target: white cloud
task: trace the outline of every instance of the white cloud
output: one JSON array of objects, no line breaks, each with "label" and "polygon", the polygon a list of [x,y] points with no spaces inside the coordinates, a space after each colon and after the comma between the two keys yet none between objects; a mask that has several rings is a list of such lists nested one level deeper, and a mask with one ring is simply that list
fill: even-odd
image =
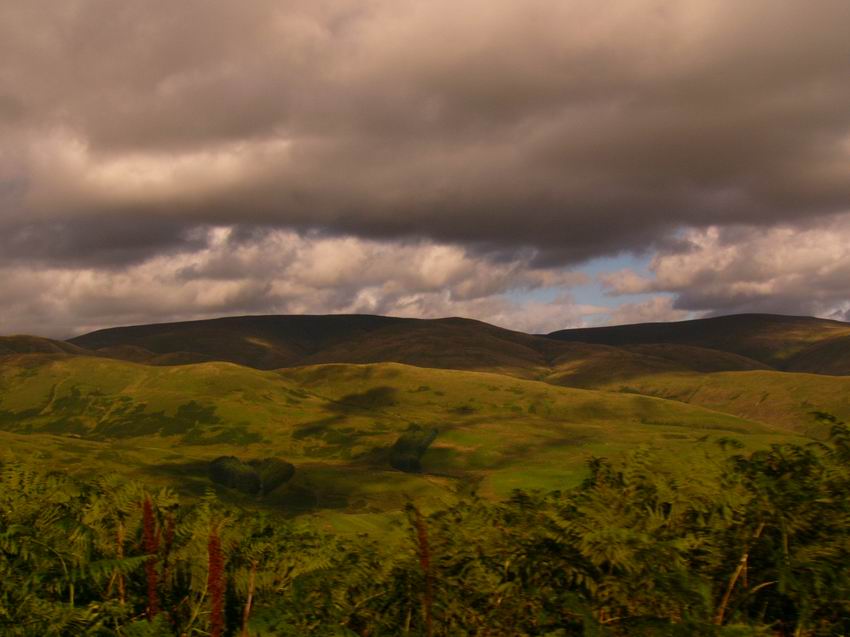
[{"label": "white cloud", "polygon": [[781,225],[768,229],[740,228],[726,229],[715,227],[685,232],[678,248],[658,253],[651,261],[652,277],[644,277],[630,270],[603,274],[598,278],[610,295],[665,292],[676,296],[676,309],[721,314],[743,312],[773,312],[838,317],[845,317],[850,300],[850,213],[829,218],[824,222],[803,227]]},{"label": "white cloud", "polygon": [[615,325],[639,323],[676,321],[690,318],[690,313],[686,311],[675,309],[673,305],[674,299],[669,296],[657,295],[643,301],[632,303],[625,303],[618,306],[609,312],[606,324]]},{"label": "white cloud", "polygon": [[[96,326],[238,313],[363,311],[423,315],[463,314],[529,330],[562,328],[574,322],[605,320],[605,308],[580,307],[566,293],[579,278],[555,266],[631,251],[659,250],[649,277],[625,270],[599,278],[611,295],[658,294],[610,311],[610,320],[652,320],[692,312],[775,311],[843,316],[848,310],[850,221],[821,221],[850,207],[850,3],[846,0],[688,0],[570,0],[320,0],[246,0],[238,1],[4,0],[0,5],[0,295],[0,329],[60,334]],[[521,303],[520,291],[555,289],[556,301]],[[686,249],[663,248],[684,227]],[[537,256],[479,256],[486,250]],[[290,230],[333,234],[299,237]]]},{"label": "white cloud", "polygon": [[[576,305],[565,290],[588,281],[586,276],[575,272],[533,267],[529,259],[494,260],[474,255],[461,247],[427,242],[405,243],[381,242],[344,237],[307,237],[287,231],[274,231],[242,238],[230,227],[209,230],[205,248],[171,255],[162,255],[117,271],[93,268],[51,268],[35,269],[13,264],[0,268],[0,291],[6,302],[0,321],[0,333],[27,332],[60,336],[112,325],[212,317],[229,314],[286,313],[372,313],[404,316],[433,317],[461,315],[529,331],[548,331],[581,323],[582,317],[595,309]],[[552,302],[521,303],[516,294],[545,288],[562,291]]]}]

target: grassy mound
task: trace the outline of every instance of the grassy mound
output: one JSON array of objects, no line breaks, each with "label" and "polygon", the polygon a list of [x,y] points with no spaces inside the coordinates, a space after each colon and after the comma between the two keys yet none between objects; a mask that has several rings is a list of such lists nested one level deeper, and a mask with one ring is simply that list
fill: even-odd
[{"label": "grassy mound", "polygon": [[[44,358],[0,365],[0,441],[13,452],[79,473],[112,473],[172,486],[184,493],[200,495],[209,487],[208,462],[223,455],[244,458],[284,457],[296,467],[295,477],[265,498],[263,504],[293,512],[307,511],[346,512],[349,526],[402,506],[407,494],[440,505],[474,489],[486,497],[502,497],[515,488],[557,489],[578,483],[585,474],[585,462],[592,456],[614,457],[643,444],[656,447],[673,459],[691,458],[682,470],[713,470],[700,441],[735,436],[751,448],[790,438],[788,433],[745,418],[654,397],[568,388],[490,373],[429,369],[398,364],[324,365],[264,372],[223,362],[161,368],[93,357]],[[389,460],[392,447],[413,424],[439,435],[421,456],[421,475],[394,470]],[[239,493],[222,492],[223,499],[238,503]]]},{"label": "grassy mound", "polygon": [[724,412],[810,436],[823,437],[828,429],[829,421],[823,414],[831,415],[839,420],[850,421],[850,377],[766,371],[752,371],[705,374],[661,374],[629,379],[626,383],[616,382],[600,384],[601,389],[648,395],[682,402]]}]

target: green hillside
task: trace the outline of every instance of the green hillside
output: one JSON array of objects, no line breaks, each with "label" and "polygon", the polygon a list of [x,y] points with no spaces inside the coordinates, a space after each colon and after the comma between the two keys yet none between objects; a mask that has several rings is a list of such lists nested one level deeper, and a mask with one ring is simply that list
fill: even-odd
[{"label": "green hillside", "polygon": [[468,319],[448,319],[426,320],[364,315],[330,315],[326,316],[253,316],[107,329],[70,339],[73,344],[119,358],[124,355],[153,364],[173,364],[176,356],[184,359],[229,361],[260,369],[268,369],[326,362],[403,362],[425,366],[448,367],[492,366],[531,367],[543,365],[563,348],[561,344],[548,339],[503,329]]},{"label": "green hillside", "polygon": [[[0,338],[0,439],[9,454],[83,474],[112,473],[154,484],[170,485],[187,496],[198,497],[211,487],[227,502],[298,514],[311,513],[342,531],[387,529],[387,512],[398,512],[408,497],[435,509],[474,491],[488,498],[503,498],[516,488],[554,490],[580,483],[590,457],[616,458],[642,446],[651,446],[674,473],[716,472],[716,441],[732,436],[751,449],[806,436],[822,437],[832,420],[850,420],[849,377],[777,372],[771,365],[797,360],[821,370],[837,369],[844,355],[833,347],[848,324],[782,317],[731,317],[666,326],[668,342],[652,342],[662,327],[605,328],[601,333],[613,344],[528,335],[465,319],[418,320],[361,316],[247,317],[103,330],[65,343],[32,337]],[[249,462],[273,457],[296,466],[293,479],[263,496],[250,495],[210,482],[209,461],[224,456],[234,457],[228,466],[251,473]],[[705,326],[700,343],[692,341]]]},{"label": "green hillside", "polygon": [[[821,373],[835,373],[836,369],[848,370],[846,342],[840,352],[831,344],[845,341],[836,340],[850,336],[850,323],[814,318],[759,314],[746,314],[668,323],[657,323],[563,330],[548,335],[558,340],[600,344],[620,347],[647,344],[687,345],[734,353],[779,369],[807,371]],[[810,354],[812,348],[817,348],[818,356]],[[803,362],[797,367],[797,356]]]},{"label": "green hillside", "polygon": [[363,363],[394,362],[433,368],[500,370],[526,377],[546,373],[554,360],[570,352],[571,344],[500,328],[477,321],[457,318],[426,320],[363,315],[332,315],[328,316],[254,316],[108,329],[70,339],[70,343],[96,352],[100,355],[157,365],[181,364],[206,361],[226,361],[261,369],[269,369],[327,363]]},{"label": "green hillside", "polygon": [[429,368],[492,371],[530,379],[544,379],[559,385],[584,386],[596,383],[602,375],[614,373],[619,378],[663,372],[765,369],[766,364],[729,352],[678,344],[613,347],[608,345],[570,342],[512,331],[468,319],[455,318],[426,320],[360,315],[335,315],[327,316],[256,316],[108,329],[77,337],[71,343],[88,349],[100,356],[157,365],[175,365],[222,360],[260,369],[271,369],[329,363],[370,363],[393,362]]},{"label": "green hillside", "polygon": [[[584,474],[586,461],[593,455],[613,457],[642,445],[654,445],[666,457],[706,463],[707,441],[731,435],[754,447],[789,438],[786,433],[752,421],[678,402],[643,396],[566,388],[489,373],[426,369],[398,364],[326,365],[276,371],[261,371],[226,363],[155,367],[93,357],[41,358],[33,356],[0,366],[0,438],[11,453],[82,473],[110,472],[171,485],[184,493],[197,495],[210,486],[206,463],[217,456],[232,455],[243,458],[280,457],[296,465],[296,478],[257,504],[289,511],[331,511],[369,515],[400,508],[408,494],[423,502],[444,503],[473,489],[488,497],[504,496],[516,487],[553,489],[576,484]],[[437,438],[422,458],[423,474],[410,474],[391,469],[388,453],[393,444],[412,425],[437,429]],[[241,502],[244,497],[220,488],[223,498]]]},{"label": "green hillside", "polygon": [[615,381],[625,381],[631,378],[652,374],[688,371],[704,373],[716,371],[766,369],[766,365],[736,354],[687,345],[651,344],[616,347],[605,345],[567,342],[569,349],[554,360],[551,367],[539,378],[553,384],[589,388]]},{"label": "green hillside", "polygon": [[795,371],[837,375],[850,375],[850,335],[827,339],[814,344],[797,353],[788,364],[787,368]]},{"label": "green hillside", "polygon": [[23,335],[15,335],[13,336],[0,336],[0,357],[13,356],[27,354],[84,355],[92,354],[83,348],[70,343],[35,336]]},{"label": "green hillside", "polygon": [[828,428],[831,416],[842,421],[850,421],[850,377],[767,371],[752,371],[703,374],[662,374],[633,378],[624,383],[619,382],[599,383],[600,389],[648,395],[679,401],[721,411],[807,435],[822,436]]}]

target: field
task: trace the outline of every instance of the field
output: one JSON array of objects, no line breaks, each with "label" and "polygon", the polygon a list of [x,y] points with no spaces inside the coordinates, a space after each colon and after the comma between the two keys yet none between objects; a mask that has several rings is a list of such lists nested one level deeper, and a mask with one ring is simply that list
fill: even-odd
[{"label": "field", "polygon": [[[280,457],[296,465],[295,479],[266,497],[253,498],[216,486],[225,501],[324,518],[336,526],[360,529],[379,524],[384,514],[399,511],[409,498],[431,509],[473,492],[492,499],[505,497],[515,488],[549,490],[572,487],[586,475],[586,463],[593,456],[617,457],[642,445],[652,446],[677,463],[686,457],[688,470],[713,471],[714,440],[734,436],[751,448],[793,438],[788,426],[776,426],[677,401],[626,393],[567,388],[490,373],[420,368],[392,363],[364,365],[331,364],[265,372],[224,362],[162,367],[100,358],[21,356],[0,368],[0,436],[8,453],[81,474],[115,473],[148,483],[168,485],[187,496],[197,497],[213,486],[208,477],[208,461],[226,454],[241,458]],[[437,438],[422,458],[423,474],[402,473],[388,466],[388,449],[413,424],[438,430]]]},{"label": "field", "polygon": [[421,320],[338,317],[252,317],[107,330],[64,342],[28,336],[0,337],[0,572],[5,580],[0,627],[29,625],[20,634],[73,634],[77,627],[119,635],[201,634],[370,636],[407,634],[440,635],[755,635],[792,625],[795,634],[845,634],[850,625],[850,589],[847,577],[850,467],[850,376],[829,374],[844,369],[847,324],[812,319],[756,316],[540,335],[522,334],[463,319]]},{"label": "field", "polygon": [[[311,518],[336,529],[386,531],[387,523],[409,500],[432,510],[474,493],[492,501],[507,497],[515,489],[550,491],[574,487],[587,476],[587,462],[594,457],[620,458],[640,448],[651,448],[672,472],[710,476],[717,471],[718,441],[734,437],[750,450],[781,442],[825,438],[832,423],[850,418],[850,377],[777,371],[775,365],[792,363],[831,370],[845,365],[841,347],[850,325],[817,319],[749,315],[680,323],[566,331],[548,337],[515,332],[464,319],[419,320],[369,316],[247,317],[104,330],[63,342],[26,336],[0,338],[0,436],[8,457],[23,457],[80,475],[115,474],[150,484],[167,485],[193,500],[212,488],[224,502]],[[295,476],[286,485],[258,497],[211,483],[208,463],[221,455],[245,460],[274,457],[294,464]],[[391,466],[392,447],[412,426],[437,433],[421,459],[421,472],[400,471]]]},{"label": "field", "polygon": [[822,438],[833,418],[843,421],[850,420],[850,377],[766,371],[726,372],[706,374],[681,373],[650,375],[631,378],[625,382],[602,383],[600,389],[649,395],[718,410],[818,439]]}]

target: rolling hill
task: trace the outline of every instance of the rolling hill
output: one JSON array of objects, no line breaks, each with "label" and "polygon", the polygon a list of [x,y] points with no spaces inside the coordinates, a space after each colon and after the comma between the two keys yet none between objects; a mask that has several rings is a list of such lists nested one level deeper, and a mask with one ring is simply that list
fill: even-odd
[{"label": "rolling hill", "polygon": [[794,371],[836,375],[850,375],[850,335],[846,336],[830,338],[814,344],[802,350],[794,356],[787,368]]},{"label": "rolling hill", "polygon": [[[504,497],[516,488],[554,490],[581,481],[589,457],[617,457],[648,446],[675,472],[714,472],[721,438],[734,437],[750,448],[824,434],[832,420],[850,418],[850,378],[778,371],[792,365],[834,374],[847,364],[848,324],[790,317],[741,316],[682,323],[573,330],[546,336],[525,334],[466,319],[421,320],[359,315],[239,317],[102,330],[63,342],[24,336],[0,338],[0,443],[9,453],[77,473],[112,473],[174,488],[194,498],[209,489],[208,463],[219,455],[243,458],[280,457],[297,466],[293,481],[257,501],[216,486],[218,496],[232,503],[314,515],[347,529],[386,528],[388,512],[398,511],[407,496],[438,507],[474,490],[485,497]],[[438,434],[422,458],[423,474],[403,473],[390,464],[392,446],[414,425]]]},{"label": "rolling hill", "polygon": [[509,367],[527,367],[545,365],[551,351],[559,352],[560,345],[543,338],[505,330],[467,319],[423,320],[364,315],[330,315],[326,316],[252,316],[108,329],[70,339],[70,343],[111,356],[120,357],[126,353],[152,364],[172,364],[178,356],[182,362],[219,360],[232,362],[260,369],[269,369],[324,362],[404,362],[434,367],[504,366]]},{"label": "rolling hill", "polygon": [[76,355],[91,355],[90,351],[71,343],[34,336],[20,335],[0,336],[0,357],[33,354]]},{"label": "rolling hill", "polygon": [[710,349],[737,354],[781,370],[831,374],[850,374],[850,324],[844,322],[806,317],[754,314],[746,314],[668,323],[656,323],[562,330],[551,333],[549,337],[563,341],[599,344],[622,347],[650,344],[685,345]]},{"label": "rolling hill", "polygon": [[[653,445],[671,460],[688,457],[700,465],[715,447],[709,442],[725,436],[737,437],[753,448],[794,436],[786,430],[695,405],[639,395],[568,388],[491,373],[428,369],[392,363],[319,365],[267,372],[227,363],[208,363],[180,366],[150,366],[102,358],[75,356],[62,358],[27,358],[24,365],[8,360],[0,367],[0,442],[15,455],[81,473],[109,472],[172,486],[187,494],[201,495],[209,486],[207,463],[218,456],[283,457],[297,466],[297,478],[263,503],[293,511],[305,510],[371,514],[398,508],[406,493],[443,503],[473,488],[484,496],[505,496],[514,488],[561,488],[581,480],[585,462],[593,455],[617,456],[643,445]],[[438,430],[437,440],[423,457],[424,474],[406,474],[390,468],[386,454],[395,440],[413,424]]]},{"label": "rolling hill", "polygon": [[595,385],[597,389],[647,395],[701,406],[819,438],[827,432],[831,423],[836,420],[850,422],[850,377],[756,370],[748,372],[724,372],[703,374],[687,373],[654,374],[631,378],[626,382],[605,382]]},{"label": "rolling hill", "polygon": [[540,379],[553,384],[575,387],[591,388],[608,383],[657,373],[688,372],[706,373],[720,371],[739,371],[771,368],[759,362],[736,354],[687,345],[653,344],[618,347],[577,342],[554,360],[550,369]]},{"label": "rolling hill", "polygon": [[223,360],[264,370],[327,363],[364,363],[395,362],[429,368],[494,371],[525,378],[546,380],[558,384],[585,386],[598,382],[600,375],[613,374],[618,378],[657,372],[743,370],[766,368],[767,364],[732,353],[680,344],[657,344],[623,347],[589,343],[577,343],[503,329],[479,321],[457,318],[428,320],[359,315],[335,315],[327,316],[255,316],[107,329],[73,338],[68,342],[106,357],[157,365],[170,365]]}]

